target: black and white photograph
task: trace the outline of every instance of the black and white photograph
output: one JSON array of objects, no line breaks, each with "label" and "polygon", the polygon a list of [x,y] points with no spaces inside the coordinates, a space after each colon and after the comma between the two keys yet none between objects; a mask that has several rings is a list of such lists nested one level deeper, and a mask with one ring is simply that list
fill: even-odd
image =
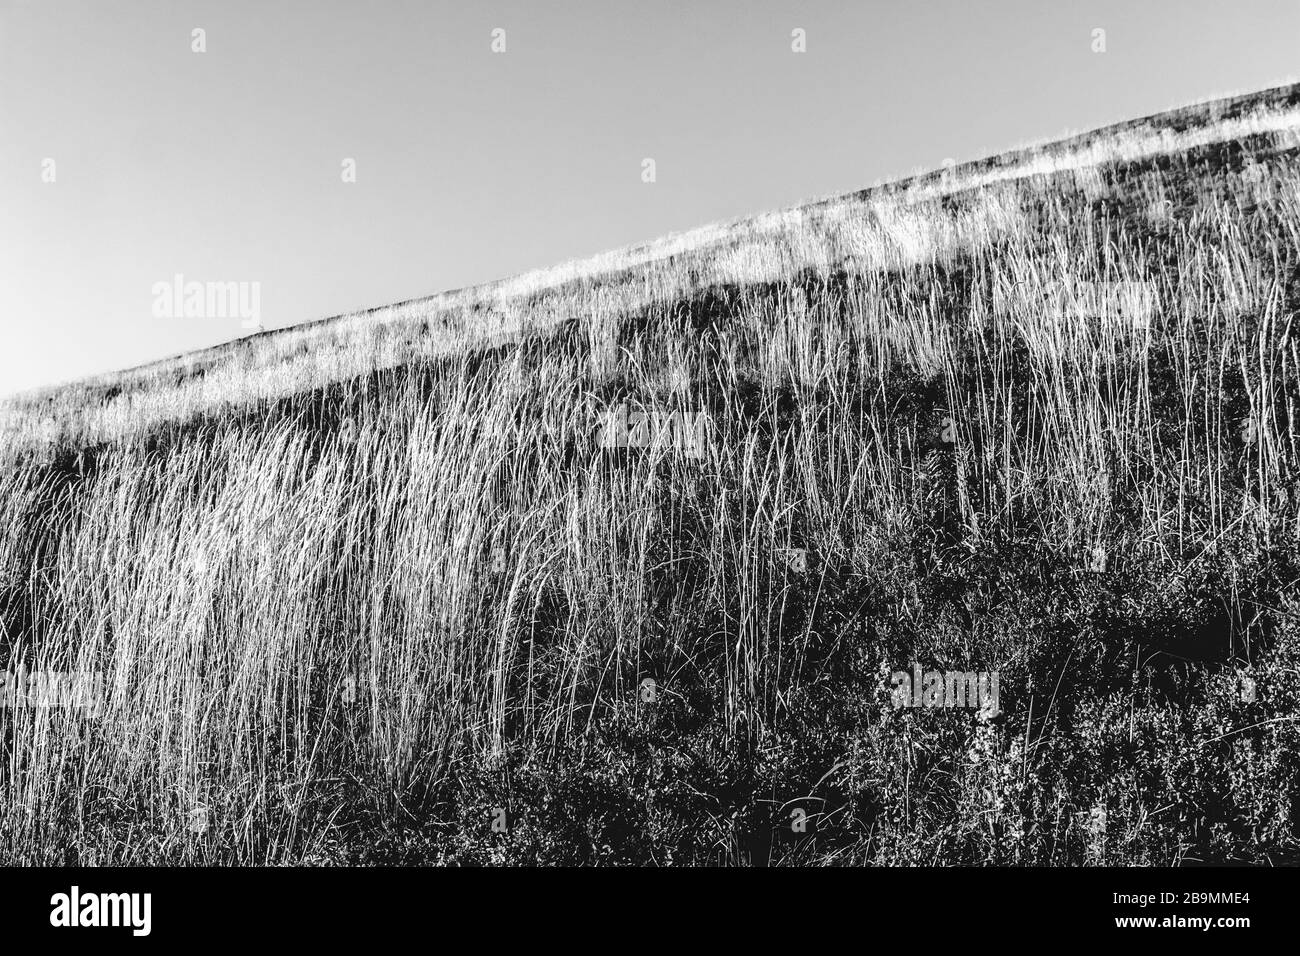
[{"label": "black and white photograph", "polygon": [[[636,893],[629,871],[689,905],[746,886],[745,921],[830,910],[960,926],[964,892],[1007,900],[991,941],[1011,942],[1047,916],[1052,935],[1231,940],[1288,922],[1300,839],[1300,2],[1274,0],[0,0],[0,921],[66,940],[204,939],[191,920],[269,911],[294,892],[328,912],[378,892],[437,899],[438,920],[471,922],[455,894]],[[738,875],[754,868],[793,870],[858,902],[799,899],[789,874]],[[405,905],[393,905],[372,942],[402,931]],[[513,923],[505,904],[472,924]]]}]

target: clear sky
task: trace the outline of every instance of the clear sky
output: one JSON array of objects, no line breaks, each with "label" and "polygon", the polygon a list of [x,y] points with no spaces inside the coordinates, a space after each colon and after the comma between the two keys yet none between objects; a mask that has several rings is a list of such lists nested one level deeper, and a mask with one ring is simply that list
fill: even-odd
[{"label": "clear sky", "polygon": [[[1300,71],[1300,0],[523,0],[355,0],[0,0],[0,393],[135,364],[244,335],[238,318],[158,318],[153,313],[156,282],[259,282],[262,322],[273,328],[488,280],[713,221],[863,187],[876,180],[996,152],[1023,142],[1147,114],[1212,94],[1271,86]],[[656,182],[642,183],[642,159],[656,160]],[[793,29],[806,30],[806,53],[791,51]],[[1093,53],[1095,28],[1106,30],[1106,52]],[[192,51],[194,29],[205,30],[206,52]],[[342,181],[346,158],[356,160],[356,182]],[[491,51],[496,28],[505,30],[505,53]]]}]

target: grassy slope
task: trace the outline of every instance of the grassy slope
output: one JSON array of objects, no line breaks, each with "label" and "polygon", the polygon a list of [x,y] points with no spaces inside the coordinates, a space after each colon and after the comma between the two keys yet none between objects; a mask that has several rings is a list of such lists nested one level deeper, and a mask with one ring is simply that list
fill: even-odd
[{"label": "grassy slope", "polygon": [[[1300,650],[1296,415],[1300,357],[1290,326],[1300,300],[1300,90],[1288,88],[1154,118],[908,182],[680,237],[543,274],[272,335],[8,403],[0,435],[0,655],[53,669],[104,670],[112,693],[103,717],[21,710],[0,723],[0,857],[30,862],[1032,862],[1298,861]],[[703,459],[664,449],[603,452],[595,440],[601,412],[619,402],[710,413]],[[886,676],[911,665],[1000,672],[1001,715],[892,709]],[[803,572],[783,560],[789,546],[813,553]],[[806,834],[790,830],[792,808],[810,815]],[[654,703],[637,691],[646,676],[659,686]]]}]

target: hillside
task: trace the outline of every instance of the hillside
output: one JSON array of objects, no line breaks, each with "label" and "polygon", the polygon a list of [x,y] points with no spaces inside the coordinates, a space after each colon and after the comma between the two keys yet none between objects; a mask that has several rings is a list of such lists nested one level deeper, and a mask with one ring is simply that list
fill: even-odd
[{"label": "hillside", "polygon": [[[1300,497],[1296,493],[1300,353],[1291,326],[1300,304],[1300,85],[1195,106],[783,211],[715,226],[505,281],[267,334],[0,404],[0,667],[103,677],[97,708],[15,707],[0,727],[0,859],[29,863],[332,863],[1127,864],[1300,861]],[[980,675],[978,705],[930,695],[926,671]]]}]

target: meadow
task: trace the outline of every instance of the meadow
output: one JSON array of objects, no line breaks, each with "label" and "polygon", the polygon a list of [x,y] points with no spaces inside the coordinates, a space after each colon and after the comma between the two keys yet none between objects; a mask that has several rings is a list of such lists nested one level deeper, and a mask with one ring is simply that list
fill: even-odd
[{"label": "meadow", "polygon": [[[103,675],[102,707],[0,709],[0,861],[28,864],[607,864],[836,865],[1300,863],[1300,446],[1300,92],[1291,86],[1216,101],[474,288],[242,339],[222,347],[8,400],[0,408],[0,668]],[[997,707],[895,707],[890,675],[915,669],[998,674]],[[620,443],[606,433],[614,410],[635,430]]]}]

